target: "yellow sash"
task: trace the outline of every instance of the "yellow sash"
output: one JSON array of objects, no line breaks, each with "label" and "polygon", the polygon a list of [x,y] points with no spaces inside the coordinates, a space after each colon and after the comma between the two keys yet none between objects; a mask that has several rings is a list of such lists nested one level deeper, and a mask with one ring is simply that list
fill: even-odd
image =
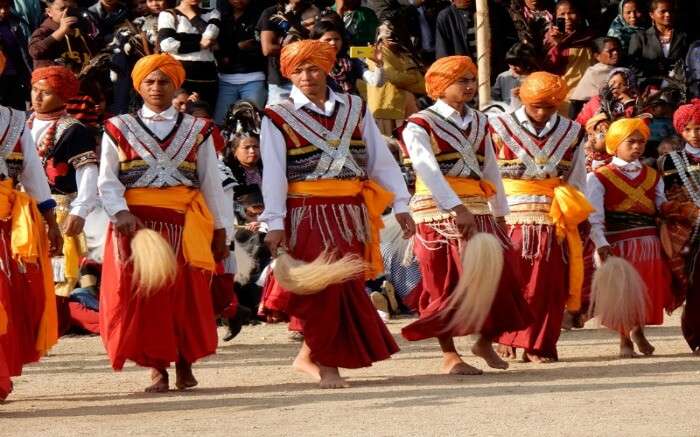
[{"label": "yellow sash", "polygon": [[288,194],[293,195],[320,197],[346,197],[362,195],[367,209],[370,222],[370,240],[365,247],[364,259],[369,263],[367,279],[374,279],[383,272],[383,263],[380,248],[380,231],[384,226],[382,219],[382,214],[394,199],[394,195],[372,180],[354,180],[320,179],[322,180],[290,182],[288,188]]},{"label": "yellow sash", "polygon": [[184,257],[189,265],[209,271],[215,271],[215,263],[211,249],[214,227],[214,220],[207,206],[205,199],[199,190],[181,186],[162,188],[134,188],[125,190],[125,198],[128,205],[141,206],[147,206],[170,209],[185,214],[182,249]]},{"label": "yellow sash", "polygon": [[[474,196],[485,197],[483,198],[488,199],[496,194],[496,189],[492,183],[486,180],[478,180],[469,178],[465,178],[446,176],[445,178],[457,196],[461,197]],[[415,195],[428,196],[432,194],[421,178],[417,178],[415,185]]]},{"label": "yellow sash", "polygon": [[587,219],[594,210],[583,194],[575,188],[559,178],[551,178],[542,180],[503,179],[506,195],[511,196],[531,195],[538,196],[547,196],[553,198],[549,214],[553,222],[558,241],[562,242],[566,238],[568,248],[569,262],[569,297],[567,301],[567,308],[571,311],[579,311],[581,304],[581,292],[583,281],[583,247],[578,230],[578,225]]},{"label": "yellow sash", "polygon": [[[0,180],[0,219],[11,219],[11,252],[14,260],[19,263],[38,263],[42,273],[45,300],[43,312],[36,341],[36,349],[43,356],[58,340],[58,327],[55,292],[53,280],[52,267],[49,256],[48,241],[45,225],[34,200],[27,194],[13,189],[13,183],[11,179]],[[23,290],[12,290],[18,292]]]}]

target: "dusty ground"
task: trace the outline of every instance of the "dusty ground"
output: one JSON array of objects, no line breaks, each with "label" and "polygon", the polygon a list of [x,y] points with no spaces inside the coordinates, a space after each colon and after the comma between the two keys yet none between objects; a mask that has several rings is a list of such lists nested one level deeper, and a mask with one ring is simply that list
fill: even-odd
[{"label": "dusty ground", "polygon": [[[683,436],[700,435],[700,358],[691,356],[679,332],[676,316],[665,327],[649,328],[650,338],[657,348],[656,357],[624,360],[615,359],[617,339],[609,331],[589,329],[563,333],[560,343],[561,362],[548,365],[513,363],[508,371],[489,371],[482,377],[455,377],[434,375],[440,361],[436,346],[430,341],[409,344],[398,337],[403,350],[394,358],[365,370],[349,372],[354,388],[340,391],[321,391],[288,367],[299,345],[289,340],[283,325],[249,327],[233,342],[221,345],[219,353],[195,366],[201,387],[185,393],[175,392],[165,395],[147,395],[139,392],[147,381],[147,372],[134,366],[113,374],[98,337],[65,338],[42,363],[28,367],[24,376],[15,380],[15,391],[8,402],[0,406],[0,435],[146,435],[299,436],[516,435],[588,435]],[[396,335],[407,320],[391,321],[390,329]],[[468,362],[482,366],[473,356],[467,356]]]}]

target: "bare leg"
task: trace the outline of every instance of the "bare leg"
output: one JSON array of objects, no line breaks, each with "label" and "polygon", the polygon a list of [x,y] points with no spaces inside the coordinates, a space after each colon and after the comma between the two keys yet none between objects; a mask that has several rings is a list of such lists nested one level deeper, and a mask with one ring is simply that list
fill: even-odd
[{"label": "bare leg", "polygon": [[441,372],[446,374],[461,375],[480,375],[484,372],[467,364],[463,361],[457,351],[452,337],[438,337],[438,338],[443,355],[443,361],[440,368]]},{"label": "bare leg", "polygon": [[145,392],[150,393],[166,393],[169,389],[169,377],[168,373],[166,369],[155,369],[155,368],[151,370],[151,379],[152,383],[150,386],[146,387]]},{"label": "bare leg", "polygon": [[652,355],[655,349],[647,339],[644,333],[643,327],[638,327],[631,330],[630,336],[633,342],[634,342],[641,353],[646,356]]},{"label": "bare leg", "polygon": [[332,389],[349,388],[350,384],[346,380],[340,376],[338,367],[330,367],[319,365],[320,383],[320,387],[324,389]]},{"label": "bare leg", "polygon": [[509,364],[500,358],[493,348],[491,340],[482,335],[480,335],[478,340],[474,344],[471,349],[473,354],[482,358],[486,362],[488,366],[492,368],[504,370],[508,369]]},{"label": "bare leg", "polygon": [[501,358],[508,359],[513,359],[511,360],[517,359],[516,348],[509,346],[503,345],[499,345],[497,348],[497,352]]},{"label": "bare leg", "polygon": [[620,358],[633,358],[638,356],[634,350],[634,345],[631,339],[627,336],[623,334],[620,334],[620,352],[619,354]]},{"label": "bare leg", "polygon": [[311,351],[305,341],[304,341],[300,350],[292,365],[294,369],[300,372],[306,373],[310,375],[317,381],[321,380],[320,370],[318,365],[311,361],[310,355]]},{"label": "bare leg", "polygon": [[197,386],[198,382],[195,378],[192,372],[192,367],[190,363],[181,358],[176,364],[176,386],[179,390],[183,390]]}]

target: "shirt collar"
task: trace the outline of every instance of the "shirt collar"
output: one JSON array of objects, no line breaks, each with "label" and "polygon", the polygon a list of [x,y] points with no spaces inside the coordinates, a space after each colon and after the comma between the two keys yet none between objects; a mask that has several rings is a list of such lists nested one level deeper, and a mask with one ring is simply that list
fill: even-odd
[{"label": "shirt collar", "polygon": [[471,108],[467,107],[464,117],[461,116],[458,111],[442,100],[438,99],[431,109],[446,119],[450,119],[463,129],[465,129],[472,121],[474,117]]},{"label": "shirt collar", "polygon": [[557,113],[554,113],[546,123],[545,126],[541,131],[537,132],[534,125],[529,118],[525,111],[525,107],[523,106],[514,112],[515,117],[519,124],[524,127],[533,134],[540,138],[543,137],[551,131],[557,120],[559,116]]},{"label": "shirt collar", "polygon": [[290,98],[293,102],[296,110],[306,107],[311,110],[320,114],[328,116],[332,115],[332,114],[335,109],[335,103],[337,102],[343,104],[345,103],[338,97],[338,95],[329,88],[327,88],[328,93],[328,97],[324,105],[324,109],[322,110],[312,103],[308,97],[300,90],[297,87],[293,86],[290,94]]},{"label": "shirt collar", "polygon": [[685,151],[688,153],[696,157],[699,157],[700,155],[700,148],[696,148],[691,145],[687,143],[686,142]]},{"label": "shirt collar", "polygon": [[176,119],[178,115],[178,112],[173,105],[168,109],[160,113],[157,113],[150,109],[144,104],[139,112],[140,117],[147,120],[160,121],[168,120],[172,120]]}]

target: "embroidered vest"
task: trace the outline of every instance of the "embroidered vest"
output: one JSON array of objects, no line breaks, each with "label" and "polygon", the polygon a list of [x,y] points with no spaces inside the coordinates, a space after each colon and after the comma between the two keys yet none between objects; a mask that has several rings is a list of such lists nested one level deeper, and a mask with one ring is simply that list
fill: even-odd
[{"label": "embroidered vest", "polygon": [[25,128],[25,124],[26,116],[24,112],[1,106],[0,107],[0,179],[11,178],[17,183],[23,169],[23,156],[21,144],[21,138]]},{"label": "embroidered vest", "polygon": [[605,188],[605,195],[604,204],[606,212],[628,213],[642,215],[652,216],[656,215],[655,201],[656,197],[655,190],[660,178],[659,172],[645,165],[638,176],[634,179],[630,179],[620,170],[611,163],[597,169],[594,174]]},{"label": "embroidered vest", "polygon": [[265,113],[282,134],[285,140],[287,155],[287,178],[289,182],[297,181],[325,179],[366,179],[368,158],[366,146],[362,137],[361,125],[365,108],[360,97],[347,94],[337,94],[343,103],[336,103],[334,113],[329,117],[304,108],[296,110],[291,100],[267,107]]},{"label": "embroidered vest", "polygon": [[[424,129],[430,136],[434,154],[443,175],[448,176],[481,179],[482,175],[481,167],[484,163],[485,147],[491,147],[487,134],[488,121],[486,116],[476,111],[471,111],[474,118],[467,130],[463,130],[458,126],[428,108],[411,116],[408,121],[417,125]],[[409,156],[405,146],[401,143],[405,156]]]},{"label": "embroidered vest", "polygon": [[584,135],[582,127],[577,123],[559,116],[551,132],[543,138],[538,138],[522,127],[513,114],[506,114],[490,119],[490,126],[494,134],[493,139],[497,154],[497,161],[503,178],[520,179],[545,179],[551,177],[560,177],[567,178],[572,169],[574,153],[579,146]]},{"label": "embroidered vest", "polygon": [[197,154],[199,147],[211,134],[213,126],[210,121],[185,114],[180,114],[174,128],[162,141],[146,127],[137,115],[126,114],[111,118],[105,124],[105,132],[118,147],[120,166],[118,177],[126,188],[185,186],[199,187],[197,172]]}]

